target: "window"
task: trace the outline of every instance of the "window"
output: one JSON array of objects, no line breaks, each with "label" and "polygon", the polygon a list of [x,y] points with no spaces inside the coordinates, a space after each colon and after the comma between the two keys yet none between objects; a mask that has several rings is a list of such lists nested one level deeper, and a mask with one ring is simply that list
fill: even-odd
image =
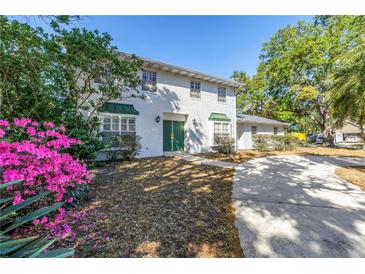
[{"label": "window", "polygon": [[98,75],[97,74],[94,78],[94,83],[98,84],[102,84],[103,82],[103,80],[110,80],[110,79],[112,75],[110,71],[110,67],[109,69],[106,65],[104,65],[102,71],[102,73]]},{"label": "window", "polygon": [[214,144],[216,144],[217,137],[230,137],[230,123],[220,122],[214,122],[214,137],[213,135],[214,140]]},{"label": "window", "polygon": [[226,88],[220,87],[218,87],[218,102],[226,102]]},{"label": "window", "polygon": [[276,127],[273,128],[274,135],[277,135],[278,133],[278,128]]},{"label": "window", "polygon": [[252,135],[256,135],[257,133],[257,127],[256,126],[252,126],[251,129],[251,133]]},{"label": "window", "polygon": [[155,92],[156,92],[157,88],[156,82],[157,80],[156,72],[148,71],[143,71],[142,74],[142,90],[146,91]]},{"label": "window", "polygon": [[200,99],[201,97],[201,84],[200,82],[192,81],[191,82],[190,97],[193,98]]},{"label": "window", "polygon": [[136,117],[128,117],[120,115],[114,115],[102,114],[101,122],[102,132],[102,137],[104,142],[109,144],[113,147],[118,146],[118,137],[121,136],[125,138],[136,138]]}]

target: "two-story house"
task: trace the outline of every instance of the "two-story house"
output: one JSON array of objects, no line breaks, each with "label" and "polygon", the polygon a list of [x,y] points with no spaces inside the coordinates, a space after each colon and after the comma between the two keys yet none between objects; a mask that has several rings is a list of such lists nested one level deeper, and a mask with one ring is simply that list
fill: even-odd
[{"label": "two-story house", "polygon": [[[121,101],[116,100],[106,103],[99,112],[100,122],[100,129],[106,140],[116,135],[141,137],[141,151],[139,157],[161,156],[165,153],[182,151],[192,153],[210,152],[215,145],[216,136],[227,136],[233,138],[237,149],[252,149],[252,136],[256,134],[284,134],[284,127],[289,124],[256,116],[236,114],[236,99],[235,90],[241,84],[229,80],[184,68],[147,59],[142,57],[143,63],[143,69],[139,73],[142,82],[138,90],[139,94],[143,95],[146,99],[134,98],[125,98]],[[100,152],[98,159],[107,159],[106,152]],[[128,58],[127,54],[121,54],[120,58]]]},{"label": "two-story house", "polygon": [[[141,148],[140,157],[160,156],[167,152],[183,151],[191,153],[208,152],[214,144],[214,135],[222,135],[236,138],[236,98],[234,90],[240,85],[235,82],[184,68],[147,59],[141,58],[144,62],[143,69],[138,73],[142,81],[138,94],[143,94],[146,99],[134,98],[126,98],[121,101],[115,100],[105,104],[99,113],[101,124],[101,130],[105,136],[112,135],[137,135],[141,137]],[[126,58],[123,53],[120,58]]]}]

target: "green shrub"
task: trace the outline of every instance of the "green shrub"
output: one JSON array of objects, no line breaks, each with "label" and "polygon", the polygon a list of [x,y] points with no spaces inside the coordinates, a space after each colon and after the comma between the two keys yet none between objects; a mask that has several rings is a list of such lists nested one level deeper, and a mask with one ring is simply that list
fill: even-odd
[{"label": "green shrub", "polygon": [[120,160],[127,160],[129,161],[133,159],[140,153],[141,147],[141,137],[139,136],[132,137],[128,136],[116,136],[113,140],[113,147],[107,152],[108,156],[108,159],[113,161]]},{"label": "green shrub", "polygon": [[232,154],[233,153],[235,149],[234,145],[235,141],[233,138],[227,137],[216,136],[215,139],[216,146],[216,150],[220,153],[228,154]]},{"label": "green shrub", "polygon": [[100,137],[99,128],[99,120],[94,120],[88,123],[87,123],[80,114],[76,116],[72,116],[65,119],[65,125],[67,129],[66,134],[70,137],[78,139],[83,143],[77,147],[71,147],[68,151],[74,158],[78,158],[87,161],[95,159],[98,151],[104,148],[105,146]]},{"label": "green shrub", "polygon": [[253,146],[256,150],[261,151],[265,151],[269,150],[271,141],[271,136],[269,135],[259,134],[255,134],[253,140]]},{"label": "green shrub", "polygon": [[282,151],[286,151],[295,149],[298,144],[298,139],[295,137],[289,134],[285,134],[287,135],[273,135],[272,138],[274,142],[274,149],[277,150]]}]

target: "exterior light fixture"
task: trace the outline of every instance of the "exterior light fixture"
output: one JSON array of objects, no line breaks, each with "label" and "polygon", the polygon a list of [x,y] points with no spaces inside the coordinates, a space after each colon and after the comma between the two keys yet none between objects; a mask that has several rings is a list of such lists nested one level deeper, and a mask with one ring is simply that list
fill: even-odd
[{"label": "exterior light fixture", "polygon": [[159,117],[161,116],[156,116],[155,119],[156,123],[159,123],[161,118]]},{"label": "exterior light fixture", "polygon": [[194,118],[192,121],[194,126],[197,127],[198,125],[198,123],[196,119]]}]

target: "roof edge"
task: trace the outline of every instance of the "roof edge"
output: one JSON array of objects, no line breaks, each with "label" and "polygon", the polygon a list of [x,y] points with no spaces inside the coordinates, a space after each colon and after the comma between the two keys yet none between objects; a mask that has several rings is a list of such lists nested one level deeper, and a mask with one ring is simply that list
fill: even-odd
[{"label": "roof edge", "polygon": [[239,118],[240,119],[244,119],[244,117],[240,117],[240,115],[244,116],[248,116],[253,117],[260,119],[263,119],[263,121],[243,121],[241,120],[242,123],[262,124],[271,125],[280,125],[289,126],[292,124],[288,122],[278,121],[280,120],[271,119],[264,117],[255,115],[251,115],[238,113],[236,114],[237,120],[237,122],[240,122]]},{"label": "roof edge", "polygon": [[[241,86],[241,84],[237,82],[229,80],[216,76],[211,75],[201,72],[182,67],[154,60],[147,58],[142,57],[135,55],[138,58],[144,61],[144,65],[148,67],[150,65],[152,69],[160,70],[183,76],[201,80],[204,81],[212,82],[230,87],[237,88]],[[125,52],[119,52],[119,56],[120,55],[127,58],[133,55]]]}]

